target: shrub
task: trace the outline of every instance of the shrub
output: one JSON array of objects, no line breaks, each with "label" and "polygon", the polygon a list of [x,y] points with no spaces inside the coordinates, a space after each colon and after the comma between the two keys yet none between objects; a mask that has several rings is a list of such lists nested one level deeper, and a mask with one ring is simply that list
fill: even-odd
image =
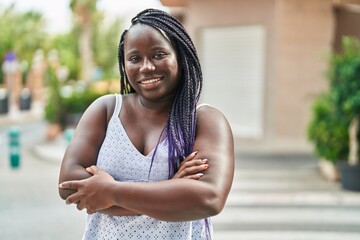
[{"label": "shrub", "polygon": [[312,112],[312,117],[310,122],[308,126],[308,137],[310,141],[314,144],[314,149],[316,154],[324,159],[335,163],[339,160],[346,160],[348,153],[348,133],[347,129],[349,124],[349,120],[344,116],[338,113],[336,109],[335,105],[330,94],[322,94],[315,100],[313,105]]},{"label": "shrub", "polygon": [[[357,129],[360,115],[360,41],[352,37],[344,36],[342,39],[342,53],[333,53],[330,57],[329,61],[328,78],[330,87],[328,91],[316,99],[313,105],[312,114],[312,118],[308,127],[308,139],[313,142],[315,147],[315,151],[319,156],[335,163],[337,160],[347,160],[350,154],[355,164],[358,160],[357,143],[359,139],[359,133]],[[352,137],[349,138],[349,134],[350,128]]]}]

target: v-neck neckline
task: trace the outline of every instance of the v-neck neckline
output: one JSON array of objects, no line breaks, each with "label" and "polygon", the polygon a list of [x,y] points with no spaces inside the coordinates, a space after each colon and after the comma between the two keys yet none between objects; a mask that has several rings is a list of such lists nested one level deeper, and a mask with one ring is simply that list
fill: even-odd
[{"label": "v-neck neckline", "polygon": [[[133,143],[126,130],[121,120],[120,115],[123,105],[123,100],[122,95],[117,95],[116,98],[117,96],[116,104],[114,112],[113,117],[116,122],[116,124],[119,124],[121,128],[121,131],[123,131],[123,134],[135,152],[142,157],[147,158],[151,156],[153,156],[152,155],[156,149],[158,147],[164,143],[166,141],[167,137],[166,134],[163,140],[158,139],[157,143],[153,149],[147,154],[146,155],[141,152]],[[164,127],[159,137],[161,138],[163,136],[165,129]]]},{"label": "v-neck neckline", "polygon": [[146,155],[139,151],[133,143],[130,138],[126,131],[126,130],[123,125],[120,118],[118,116],[117,119],[119,121],[117,121],[120,126],[122,131],[123,131],[123,135],[124,135],[126,139],[137,154],[141,155],[141,156],[146,158],[151,157],[156,148],[163,144],[165,142],[167,138],[166,136],[160,141],[158,143],[150,152]]}]

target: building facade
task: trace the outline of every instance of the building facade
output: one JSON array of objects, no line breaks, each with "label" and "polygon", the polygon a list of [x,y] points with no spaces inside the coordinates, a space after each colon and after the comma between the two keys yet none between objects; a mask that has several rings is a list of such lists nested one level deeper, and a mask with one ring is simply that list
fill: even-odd
[{"label": "building facade", "polygon": [[327,88],[326,72],[327,66],[326,56],[338,45],[340,37],[346,33],[359,31],[355,25],[348,30],[343,30],[350,24],[344,20],[351,15],[352,23],[360,14],[358,10],[360,1],[308,0],[161,0],[162,4],[171,8],[170,12],[183,22],[197,47],[204,73],[204,89],[201,101],[209,103],[220,109],[227,117],[233,129],[237,151],[294,152],[313,151],[307,139],[307,128],[311,115],[311,107],[315,97]]}]

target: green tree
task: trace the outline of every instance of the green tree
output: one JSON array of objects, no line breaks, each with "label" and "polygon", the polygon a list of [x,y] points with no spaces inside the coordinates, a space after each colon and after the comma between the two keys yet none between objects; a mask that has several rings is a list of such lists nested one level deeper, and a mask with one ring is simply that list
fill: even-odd
[{"label": "green tree", "polygon": [[116,20],[107,26],[104,26],[104,22],[102,21],[97,22],[94,27],[94,33],[93,37],[94,41],[93,47],[94,51],[96,65],[103,70],[103,79],[112,79],[119,78],[118,64],[117,59],[117,52],[118,44],[120,36],[121,22],[118,18]]},{"label": "green tree", "polygon": [[49,48],[53,49],[57,49],[59,55],[60,63],[68,68],[69,72],[69,79],[74,79],[76,80],[80,78],[81,60],[78,53],[79,52],[78,47],[78,33],[75,28],[69,32],[64,34],[57,35],[52,38]]},{"label": "green tree", "polygon": [[79,26],[80,33],[78,41],[79,50],[81,61],[81,79],[88,83],[91,79],[91,75],[93,71],[93,67],[94,63],[92,47],[92,26],[96,17],[97,12],[96,8],[97,0],[71,0],[70,7],[74,15],[75,25]]},{"label": "green tree", "polygon": [[34,11],[23,12],[19,12],[15,11],[15,5],[13,5],[4,8],[0,8],[0,27],[1,31],[0,44],[0,49],[1,65],[3,60],[4,55],[9,51],[13,51],[17,56],[19,60],[25,60],[30,63],[33,57],[34,52],[38,49],[43,47],[48,38],[48,36],[45,30],[45,22],[42,14]]}]

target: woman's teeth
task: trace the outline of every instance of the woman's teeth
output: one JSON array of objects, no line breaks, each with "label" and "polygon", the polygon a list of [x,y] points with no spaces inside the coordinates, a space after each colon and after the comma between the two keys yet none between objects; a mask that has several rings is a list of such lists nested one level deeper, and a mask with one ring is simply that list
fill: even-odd
[{"label": "woman's teeth", "polygon": [[152,79],[141,81],[141,84],[150,84],[156,82],[160,80],[160,78],[154,78],[156,79]]}]

